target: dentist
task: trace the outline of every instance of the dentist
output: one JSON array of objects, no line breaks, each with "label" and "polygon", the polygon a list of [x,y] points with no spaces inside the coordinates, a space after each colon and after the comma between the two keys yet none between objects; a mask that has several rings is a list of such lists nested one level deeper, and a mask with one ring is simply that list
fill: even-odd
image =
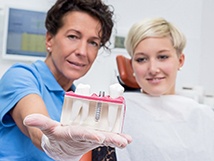
[{"label": "dentist", "polygon": [[87,73],[96,58],[98,51],[101,47],[107,48],[106,44],[110,37],[113,25],[113,19],[112,21],[113,12],[110,7],[106,5],[100,0],[58,0],[50,9],[47,14],[45,25],[47,30],[46,39],[46,46],[48,54],[45,61],[37,61],[29,65],[18,63],[12,66],[3,76],[0,82],[0,146],[0,160],[26,161],[29,160],[37,161],[64,160],[70,160],[75,161],[79,160],[84,153],[97,147],[103,145],[122,148],[131,142],[130,136],[123,134],[116,134],[96,131],[76,126],[63,126],[59,123],[61,114],[64,95],[66,91],[75,90],[73,82]]}]

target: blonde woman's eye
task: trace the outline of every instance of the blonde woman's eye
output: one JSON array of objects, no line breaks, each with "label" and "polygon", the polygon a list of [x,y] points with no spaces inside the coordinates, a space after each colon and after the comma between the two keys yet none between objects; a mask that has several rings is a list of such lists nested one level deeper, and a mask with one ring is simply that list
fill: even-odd
[{"label": "blonde woman's eye", "polygon": [[141,57],[143,58],[137,58],[136,61],[140,63],[140,62],[144,62],[148,59]]},{"label": "blonde woman's eye", "polygon": [[164,60],[169,58],[169,56],[165,55],[160,55],[159,54],[158,59]]}]

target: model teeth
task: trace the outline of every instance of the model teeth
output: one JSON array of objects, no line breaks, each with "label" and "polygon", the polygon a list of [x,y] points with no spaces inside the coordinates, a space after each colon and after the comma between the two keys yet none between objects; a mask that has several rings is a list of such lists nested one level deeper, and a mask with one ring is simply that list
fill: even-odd
[{"label": "model teeth", "polygon": [[77,94],[88,96],[90,95],[90,85],[84,84],[81,84],[77,85],[75,92]]},{"label": "model teeth", "polygon": [[[109,104],[108,111],[108,117],[109,127],[109,131],[113,131],[112,130],[115,125],[117,117],[118,111],[119,106],[115,104]],[[124,89],[120,84],[117,83],[110,86],[110,92],[109,90],[110,96],[113,100],[114,99],[119,97],[123,95]]]},{"label": "model teeth", "polygon": [[62,113],[61,118],[61,123],[64,125],[79,125],[83,126],[92,127],[93,129],[97,129],[107,131],[114,132],[116,133],[121,132],[122,128],[125,109],[125,106],[123,98],[119,98],[123,95],[124,89],[121,85],[117,83],[110,86],[109,89],[109,96],[105,96],[105,91],[100,91],[99,96],[95,95],[90,95],[90,85],[79,84],[76,88],[75,95],[73,92],[69,92],[65,95]]},{"label": "model teeth", "polygon": [[116,83],[112,85],[110,85],[110,91],[109,89],[110,97],[114,99],[119,97],[123,95],[124,89],[120,84]]},{"label": "model teeth", "polygon": [[81,124],[85,121],[88,116],[89,112],[89,101],[84,100],[83,102],[82,100],[82,114],[80,118],[80,124]]},{"label": "model teeth", "polygon": [[[85,100],[74,100],[72,108],[70,121],[73,122],[77,117],[80,113],[81,110],[80,120],[80,124],[82,124],[83,121],[87,118],[89,110],[89,102]],[[89,96],[90,92],[90,85],[80,84],[76,87],[76,89],[75,93],[81,95]]]}]

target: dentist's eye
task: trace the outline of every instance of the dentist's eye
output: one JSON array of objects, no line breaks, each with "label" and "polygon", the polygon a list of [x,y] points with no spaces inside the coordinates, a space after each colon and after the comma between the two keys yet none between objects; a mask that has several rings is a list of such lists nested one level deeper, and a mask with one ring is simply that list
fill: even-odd
[{"label": "dentist's eye", "polygon": [[100,45],[98,43],[94,41],[91,41],[89,42],[92,46],[97,47]]},{"label": "dentist's eye", "polygon": [[79,38],[75,35],[68,35],[67,37],[70,39],[75,40],[73,39],[77,39]]}]

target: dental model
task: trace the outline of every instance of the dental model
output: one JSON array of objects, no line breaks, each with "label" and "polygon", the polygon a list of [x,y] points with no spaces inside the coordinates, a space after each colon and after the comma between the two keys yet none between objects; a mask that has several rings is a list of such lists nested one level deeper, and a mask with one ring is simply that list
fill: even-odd
[{"label": "dental model", "polygon": [[[108,111],[108,117],[109,127],[109,131],[112,131],[115,124],[115,123],[119,122],[115,120],[117,119],[120,119],[122,117],[120,113],[118,117],[117,118],[118,112],[119,108],[120,109],[117,104],[109,104]],[[116,84],[111,85],[109,90],[110,96],[113,99],[115,99],[122,96],[124,91],[124,89],[120,84],[116,83]]]},{"label": "dental model", "polygon": [[[70,112],[75,114],[71,115],[71,120],[72,122],[79,113],[81,109],[82,110],[82,114],[80,119],[80,123],[81,125],[83,121],[87,118],[89,110],[89,102],[86,100],[74,100],[72,111],[73,112]],[[76,87],[76,89],[75,93],[80,95],[89,96],[90,94],[90,85],[80,84]]]},{"label": "dental model", "polygon": [[[71,104],[70,99],[65,99],[64,102],[64,108],[61,117],[61,122],[66,123],[66,122],[69,123],[73,122],[78,116],[82,116],[80,118],[80,124],[82,124],[82,123],[87,117],[89,109],[89,102],[86,100],[81,100],[79,99],[73,100],[72,108],[70,109]],[[89,96],[90,92],[90,87],[89,85],[79,84],[76,88],[76,89],[75,93],[80,95]],[[66,94],[65,97],[68,97]],[[80,113],[81,111],[81,115],[79,115]]]},{"label": "dental model", "polygon": [[[98,102],[96,107],[95,116],[95,121],[98,122],[100,118],[102,107],[102,103],[100,102]],[[99,97],[104,97],[105,96],[105,92],[101,92],[100,90],[99,95]]]},{"label": "dental model", "polygon": [[90,90],[90,86],[81,84],[76,87],[76,92],[67,92],[64,98],[64,102],[62,111],[61,120],[62,125],[68,125],[70,124],[75,125],[79,125],[89,127],[94,129],[107,131],[114,132],[118,133],[122,131],[123,122],[124,118],[125,110],[125,102],[122,96],[124,89],[120,84],[114,84],[110,86],[109,91],[110,95],[105,97],[105,92],[100,91],[99,95],[93,94],[89,96]]}]

